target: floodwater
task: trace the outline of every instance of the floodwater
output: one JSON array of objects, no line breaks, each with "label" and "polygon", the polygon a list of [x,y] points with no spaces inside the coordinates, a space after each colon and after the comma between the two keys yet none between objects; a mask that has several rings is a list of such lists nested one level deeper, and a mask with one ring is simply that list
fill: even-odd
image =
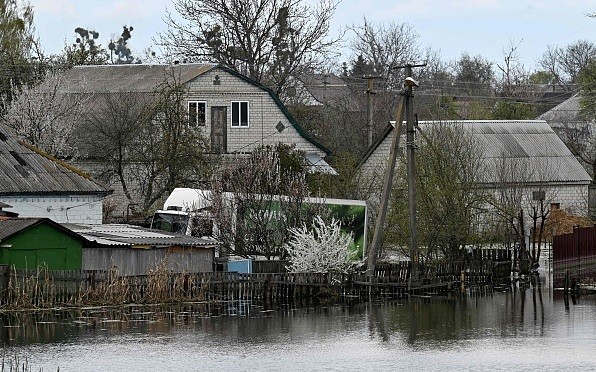
[{"label": "floodwater", "polygon": [[596,296],[584,296],[565,303],[561,292],[552,291],[543,275],[540,285],[522,284],[508,291],[483,293],[475,291],[451,298],[412,298],[405,300],[340,306],[282,307],[270,310],[244,302],[213,305],[198,304],[174,307],[89,308],[80,310],[8,314],[0,316],[0,337],[5,345],[4,355],[26,357],[32,371],[104,371],[351,371],[403,370],[422,371],[596,371]]}]

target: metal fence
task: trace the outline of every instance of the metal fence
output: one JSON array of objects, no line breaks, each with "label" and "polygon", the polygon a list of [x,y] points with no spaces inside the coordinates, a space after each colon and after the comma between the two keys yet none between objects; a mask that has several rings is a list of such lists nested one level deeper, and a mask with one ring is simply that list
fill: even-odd
[{"label": "metal fence", "polygon": [[591,227],[574,228],[572,233],[555,236],[553,238],[553,279],[556,286],[563,286],[565,277],[568,272],[571,279],[579,283],[596,282],[596,226]]}]

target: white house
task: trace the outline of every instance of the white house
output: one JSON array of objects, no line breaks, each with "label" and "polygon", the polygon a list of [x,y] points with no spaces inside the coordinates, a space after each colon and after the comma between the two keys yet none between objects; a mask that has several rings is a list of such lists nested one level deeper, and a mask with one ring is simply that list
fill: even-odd
[{"label": "white house", "polygon": [[[517,181],[523,190],[525,200],[531,201],[540,198],[547,200],[551,207],[564,209],[575,214],[586,215],[588,210],[588,187],[592,179],[550,126],[543,120],[466,120],[462,121],[444,122],[460,125],[463,130],[470,134],[482,150],[482,161],[486,173],[481,186],[496,191],[502,182],[497,167],[501,164],[518,164],[520,169],[526,169],[522,179],[509,181]],[[381,192],[381,183],[385,173],[386,165],[393,136],[393,126],[389,125],[361,160],[359,164],[359,174],[362,179],[362,184],[369,187],[369,195],[376,199]],[[417,130],[421,132],[439,122],[427,121],[420,121]],[[405,140],[400,142],[400,148],[404,145]],[[402,157],[404,152],[400,151]]]},{"label": "white house", "polygon": [[11,206],[7,211],[17,213],[21,217],[30,217],[49,218],[56,222],[62,223],[71,222],[98,224],[102,223],[102,202],[104,197],[111,192],[104,187],[92,180],[88,175],[61,161],[57,160],[30,146],[18,141],[6,126],[0,124],[0,205]]},{"label": "white house", "polygon": [[223,65],[209,64],[183,64],[167,65],[131,64],[123,65],[76,66],[62,73],[63,87],[60,91],[67,94],[81,94],[91,97],[95,95],[115,94],[124,92],[132,94],[155,94],[164,83],[169,79],[185,87],[185,104],[189,114],[189,124],[203,127],[213,153],[228,154],[249,153],[257,147],[262,145],[291,144],[307,154],[307,158],[316,161],[319,170],[333,171],[322,159],[331,152],[307,134],[291,115],[273,91],[251,79]]}]

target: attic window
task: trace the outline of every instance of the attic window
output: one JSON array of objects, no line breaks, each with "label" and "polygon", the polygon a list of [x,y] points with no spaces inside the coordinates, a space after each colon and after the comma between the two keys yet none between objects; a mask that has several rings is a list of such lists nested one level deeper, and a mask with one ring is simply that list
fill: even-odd
[{"label": "attic window", "polygon": [[219,75],[217,75],[214,77],[213,84],[214,85],[221,85],[221,81]]},{"label": "attic window", "polygon": [[282,122],[280,122],[282,121],[278,122],[276,126],[276,130],[280,133],[282,133],[285,129],[286,128]]},{"label": "attic window", "polygon": [[27,164],[23,158],[17,153],[14,151],[9,151],[12,156],[16,159],[21,166],[23,166],[27,165]]}]

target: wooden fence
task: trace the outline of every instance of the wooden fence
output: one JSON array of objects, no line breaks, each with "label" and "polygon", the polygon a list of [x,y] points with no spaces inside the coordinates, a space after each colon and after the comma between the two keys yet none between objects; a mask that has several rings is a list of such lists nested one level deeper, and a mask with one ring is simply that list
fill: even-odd
[{"label": "wooden fence", "polygon": [[[120,276],[114,271],[71,271],[17,270],[4,266],[0,272],[0,308],[44,308],[57,306],[118,305],[130,303],[160,303],[194,301],[231,301],[246,300],[283,303],[326,299],[336,302],[357,299],[367,299],[372,296],[385,297],[403,297],[407,295],[411,269],[409,261],[396,264],[379,266],[373,278],[366,277],[365,273],[269,273],[243,274],[234,272],[172,273],[163,270],[140,276]],[[511,264],[488,261],[427,264],[420,267],[420,283],[414,283],[416,294],[443,294],[458,287],[458,284],[489,284],[506,272],[508,277]]]},{"label": "wooden fence", "polygon": [[596,282],[596,226],[581,228],[575,227],[572,233],[555,236],[553,238],[553,269],[554,267],[553,279],[556,286],[562,287],[567,271],[574,282],[583,283]]}]

